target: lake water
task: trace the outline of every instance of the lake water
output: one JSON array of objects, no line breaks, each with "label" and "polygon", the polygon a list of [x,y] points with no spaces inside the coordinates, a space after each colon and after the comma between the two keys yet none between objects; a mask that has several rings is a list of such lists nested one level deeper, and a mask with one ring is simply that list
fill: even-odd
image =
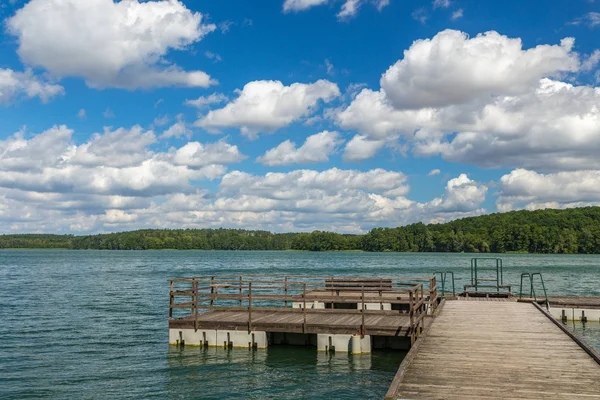
[{"label": "lake water", "polygon": [[[456,274],[458,290],[470,277],[469,262],[471,255],[455,254],[339,253],[169,251],[125,252],[93,251],[0,251],[0,399],[43,398],[68,398],[87,399],[110,398],[159,398],[176,399],[199,398],[311,398],[320,399],[343,398],[383,398],[404,353],[391,351],[375,352],[370,356],[327,355],[302,347],[274,347],[261,351],[185,348],[168,347],[168,279],[196,275],[234,274],[391,275],[425,275],[441,270],[451,270]],[[504,261],[505,281],[514,285],[513,291],[517,291],[521,272],[542,272],[550,295],[600,295],[600,256],[501,255]],[[600,350],[600,326],[596,324],[571,324],[573,329]]]}]

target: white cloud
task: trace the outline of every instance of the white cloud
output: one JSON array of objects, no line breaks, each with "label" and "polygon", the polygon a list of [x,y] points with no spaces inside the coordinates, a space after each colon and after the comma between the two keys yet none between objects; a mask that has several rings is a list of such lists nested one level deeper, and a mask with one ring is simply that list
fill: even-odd
[{"label": "white cloud", "polygon": [[355,135],[347,144],[345,148],[343,157],[345,161],[362,161],[371,158],[376,155],[379,150],[385,145],[385,141],[381,140],[369,140],[366,136],[360,135]]},{"label": "white cloud", "polygon": [[337,15],[338,18],[342,20],[354,17],[357,13],[361,5],[362,0],[345,0],[344,4],[343,4],[341,9]]},{"label": "white cloud", "polygon": [[77,115],[79,119],[86,119],[87,116],[86,111],[85,109],[80,109]]},{"label": "white cloud", "polygon": [[[344,0],[339,12],[336,15],[339,21],[345,21],[355,16],[363,4],[368,3],[372,4],[378,11],[381,11],[390,4],[390,0]],[[283,4],[283,11],[284,13],[305,11],[314,7],[329,4],[329,0],[285,0]]]},{"label": "white cloud", "polygon": [[400,109],[415,109],[429,107],[438,107],[461,103],[481,98],[486,99],[495,95],[515,95],[525,93],[538,85],[540,78],[545,77],[558,76],[562,73],[576,71],[579,64],[577,55],[571,51],[575,41],[571,38],[563,39],[560,45],[540,45],[531,49],[523,50],[521,40],[509,38],[492,31],[471,38],[463,32],[452,30],[444,30],[430,39],[415,41],[405,53],[403,58],[388,69],[381,79],[381,86],[392,105]]},{"label": "white cloud", "polygon": [[222,59],[220,55],[209,51],[206,51],[205,54],[206,57],[216,63],[222,61]]},{"label": "white cloud", "polygon": [[474,164],[486,167],[522,167],[548,170],[567,169],[600,168],[596,155],[600,147],[600,88],[577,86],[546,77],[589,70],[596,62],[596,52],[584,58],[571,51],[573,39],[563,39],[560,45],[540,45],[531,49],[523,50],[519,39],[510,39],[492,32],[469,39],[464,34],[454,31],[443,31],[430,40],[416,42],[405,53],[404,59],[397,62],[382,77],[380,90],[363,89],[346,108],[328,113],[342,128],[358,131],[364,140],[392,142],[403,139],[411,146],[414,154],[424,156],[442,155],[447,160]]},{"label": "white cloud", "polygon": [[287,139],[276,147],[269,150],[262,156],[257,158],[257,161],[265,165],[272,166],[277,166],[293,164],[303,164],[323,162],[327,162],[331,154],[335,151],[337,146],[343,142],[340,138],[339,133],[330,131],[324,131],[308,137],[305,142],[300,148],[296,148],[296,144]]},{"label": "white cloud", "polygon": [[335,75],[335,68],[333,64],[328,60],[330,59],[325,59],[325,63],[326,73],[331,76]]},{"label": "white cloud", "polygon": [[170,160],[177,165],[183,165],[195,168],[213,165],[217,165],[239,163],[248,157],[242,155],[236,145],[231,145],[223,140],[214,143],[204,144],[197,142],[190,142],[170,154]]},{"label": "white cloud", "polygon": [[430,211],[435,212],[458,213],[475,212],[480,214],[484,212],[480,207],[485,200],[488,188],[484,185],[478,183],[468,178],[467,174],[462,174],[458,177],[447,182],[445,195],[429,202],[425,205]]},{"label": "white cloud", "polygon": [[600,205],[600,170],[589,170],[571,171],[543,174],[524,169],[517,169],[500,178],[500,196],[497,202],[498,211],[508,211],[522,208],[531,209],[554,208],[565,208],[590,205]]},{"label": "white cloud", "polygon": [[415,20],[421,22],[419,23],[425,24],[426,22],[429,18],[429,16],[425,8],[421,7],[421,8],[416,9],[411,13],[411,17]]},{"label": "white cloud", "polygon": [[283,4],[283,12],[285,13],[290,12],[294,12],[307,10],[312,7],[327,4],[328,0],[285,0]]},{"label": "white cloud", "polygon": [[115,2],[111,0],[32,0],[7,21],[8,32],[18,38],[18,53],[23,62],[32,66],[44,68],[54,75],[60,77],[72,76],[84,78],[89,86],[99,88],[114,87],[131,89],[170,86],[206,87],[215,83],[204,71],[185,71],[175,65],[168,63],[164,58],[170,50],[181,50],[199,41],[207,34],[216,29],[215,25],[202,23],[203,15],[189,10],[184,4],[176,0],[141,2],[134,0]]},{"label": "white cloud", "polygon": [[196,99],[192,100],[186,100],[184,104],[190,106],[195,107],[200,109],[213,104],[217,104],[222,103],[228,101],[228,97],[221,93],[214,93],[208,96],[201,96]]},{"label": "white cloud", "polygon": [[196,142],[189,143],[180,149],[172,149],[165,153],[158,153],[150,150],[150,146],[157,141],[153,131],[144,131],[139,125],[129,129],[120,128],[115,130],[105,129],[104,134],[96,134],[87,142],[76,146],[72,139],[73,131],[65,126],[56,126],[26,141],[22,132],[0,142],[0,188],[13,189],[28,192],[86,195],[149,197],[178,193],[189,193],[196,190],[190,181],[219,178],[227,171],[224,165],[241,161],[244,157],[235,146],[229,145],[223,141],[213,144],[202,145]]},{"label": "white cloud", "polygon": [[43,81],[34,75],[32,71],[28,70],[24,72],[17,72],[10,69],[4,69],[0,68],[0,104],[8,105],[20,98],[31,98],[38,97],[41,101],[45,103],[56,96],[64,94],[64,89],[62,86]]},{"label": "white cloud", "polygon": [[441,170],[439,169],[435,169],[431,170],[428,174],[428,176],[435,176],[440,174],[441,172]]},{"label": "white cloud", "polygon": [[147,147],[156,142],[154,131],[145,131],[139,126],[135,126],[130,129],[121,128],[114,130],[105,127],[103,134],[95,133],[89,141],[73,148],[65,158],[68,163],[81,165],[101,167],[123,167],[138,164],[150,158],[151,154]]},{"label": "white cloud", "polygon": [[243,89],[237,91],[239,96],[221,109],[212,110],[198,120],[195,125],[214,132],[222,128],[233,127],[239,127],[242,133],[250,137],[255,137],[259,133],[270,133],[310,115],[318,105],[320,101],[327,102],[340,95],[337,85],[325,80],[320,80],[311,84],[296,83],[286,86],[279,81],[254,81],[246,84]]},{"label": "white cloud", "polygon": [[114,113],[110,108],[106,108],[106,109],[103,113],[103,117],[106,119],[111,119],[116,117]]},{"label": "white cloud", "polygon": [[598,12],[590,12],[570,22],[571,25],[577,25],[584,24],[591,28],[595,28],[596,26],[600,25],[600,13]]},{"label": "white cloud", "polygon": [[377,10],[380,11],[384,8],[390,4],[390,0],[374,0],[374,4]]},{"label": "white cloud", "polygon": [[451,16],[451,20],[455,21],[463,17],[464,15],[464,10],[461,8],[453,12]]},{"label": "white cloud", "polygon": [[185,122],[180,120],[172,125],[166,130],[161,134],[160,139],[166,139],[174,137],[180,138],[181,136],[191,137],[193,132],[188,127]]},{"label": "white cloud", "polygon": [[451,0],[434,0],[433,3],[433,9],[440,8],[448,8],[451,4],[452,3]]}]

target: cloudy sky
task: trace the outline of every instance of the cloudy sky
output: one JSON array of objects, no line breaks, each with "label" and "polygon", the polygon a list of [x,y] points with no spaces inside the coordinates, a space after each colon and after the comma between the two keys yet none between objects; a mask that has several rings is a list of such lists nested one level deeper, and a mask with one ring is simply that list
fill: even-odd
[{"label": "cloudy sky", "polygon": [[397,226],[418,221],[438,222],[490,212],[600,204],[600,0],[512,0],[496,1],[464,0],[179,0],[149,1],[127,0],[0,0],[0,233],[48,232],[81,234],[147,228],[237,227],[281,232],[320,230],[361,233],[377,226]]}]

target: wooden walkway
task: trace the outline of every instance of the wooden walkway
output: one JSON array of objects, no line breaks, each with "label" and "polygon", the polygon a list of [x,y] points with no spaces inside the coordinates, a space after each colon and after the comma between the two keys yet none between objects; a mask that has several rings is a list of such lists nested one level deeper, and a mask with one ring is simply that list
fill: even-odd
[{"label": "wooden walkway", "polygon": [[600,399],[600,365],[581,347],[532,304],[512,302],[472,301],[447,301],[427,332],[421,337],[403,362],[386,398],[405,399]]}]

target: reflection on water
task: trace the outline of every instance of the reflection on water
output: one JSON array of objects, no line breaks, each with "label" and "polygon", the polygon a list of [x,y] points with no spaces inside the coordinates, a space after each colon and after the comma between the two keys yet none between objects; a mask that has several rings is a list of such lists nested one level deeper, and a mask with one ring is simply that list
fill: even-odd
[{"label": "reflection on water", "polygon": [[600,323],[596,322],[589,322],[585,323],[572,321],[569,321],[565,326],[579,337],[581,338],[591,346],[600,352]]},{"label": "reflection on water", "polygon": [[292,346],[273,346],[263,350],[188,347],[183,348],[171,347],[168,353],[169,378],[166,389],[168,393],[184,397],[202,393],[202,398],[210,399],[229,398],[312,398],[329,399],[382,398],[390,383],[398,366],[406,353],[401,351],[376,351],[370,355],[351,355],[347,353],[331,353],[317,352],[314,347]]}]

